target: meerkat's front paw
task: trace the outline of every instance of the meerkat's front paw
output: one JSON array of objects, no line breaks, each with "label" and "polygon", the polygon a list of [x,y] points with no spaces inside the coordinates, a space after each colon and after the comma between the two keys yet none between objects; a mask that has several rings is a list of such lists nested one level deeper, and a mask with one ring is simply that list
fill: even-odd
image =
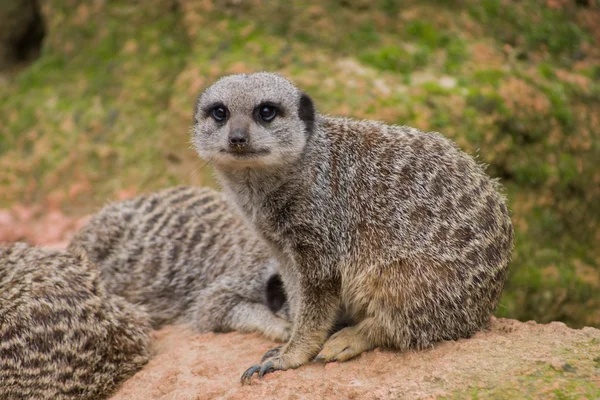
[{"label": "meerkat's front paw", "polygon": [[[277,351],[277,355],[266,359],[263,356],[262,364],[255,365],[249,368],[242,374],[241,381],[242,384],[249,384],[253,376],[256,372],[261,380],[263,376],[269,373],[280,370],[285,370],[289,368],[285,366],[280,353]],[[276,348],[272,350],[277,350]]]},{"label": "meerkat's front paw", "polygon": [[317,361],[331,362],[336,361],[342,362],[357,356],[373,347],[370,343],[365,335],[359,332],[357,328],[354,326],[344,328],[333,335],[326,341],[321,351],[314,360]]},{"label": "meerkat's front paw", "polygon": [[241,381],[242,384],[246,384],[251,382],[252,376],[256,373],[258,373],[258,377],[261,378],[266,374],[273,372],[277,370],[284,370],[280,366],[280,362],[276,359],[270,359],[265,362],[261,364],[255,365],[249,368],[242,374]]},{"label": "meerkat's front paw", "polygon": [[271,350],[266,353],[261,362],[261,364],[255,365],[249,368],[242,374],[241,381],[242,384],[250,383],[254,374],[258,374],[259,379],[260,378],[269,373],[281,370],[294,369],[306,363],[310,360],[310,357],[295,357],[288,353],[287,355],[281,346]]}]

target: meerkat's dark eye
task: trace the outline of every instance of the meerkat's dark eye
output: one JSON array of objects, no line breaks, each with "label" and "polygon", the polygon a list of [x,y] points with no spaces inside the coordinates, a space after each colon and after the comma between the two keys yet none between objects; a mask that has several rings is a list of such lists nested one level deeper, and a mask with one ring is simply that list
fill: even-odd
[{"label": "meerkat's dark eye", "polygon": [[277,115],[278,111],[275,107],[268,105],[262,105],[264,106],[260,106],[258,114],[263,121],[268,122],[272,121]]},{"label": "meerkat's dark eye", "polygon": [[216,106],[211,110],[211,114],[214,119],[219,122],[223,122],[228,116],[228,111],[226,107],[222,106]]}]

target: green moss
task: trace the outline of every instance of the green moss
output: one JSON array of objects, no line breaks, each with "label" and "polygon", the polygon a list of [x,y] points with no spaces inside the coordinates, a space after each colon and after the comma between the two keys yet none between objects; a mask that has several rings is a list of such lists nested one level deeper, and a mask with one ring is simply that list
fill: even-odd
[{"label": "green moss", "polygon": [[387,71],[391,71],[399,73],[406,74],[413,72],[414,70],[424,66],[427,62],[427,53],[421,52],[412,54],[401,47],[397,46],[381,48],[367,52],[359,56],[360,60],[365,63],[381,70]]},{"label": "green moss", "polygon": [[487,114],[501,113],[505,113],[505,109],[503,105],[503,99],[495,93],[487,94],[482,93],[477,90],[473,90],[467,97],[467,104],[471,107],[479,112]]},{"label": "green moss", "polygon": [[[160,134],[157,130],[157,113],[167,104],[170,85],[180,68],[187,46],[177,12],[162,15],[158,20],[155,12],[145,15],[136,8],[122,8],[116,4],[102,13],[91,16],[89,21],[76,28],[68,22],[76,10],[65,9],[63,14],[65,30],[50,39],[39,60],[18,76],[7,97],[0,102],[0,114],[17,113],[17,118],[5,118],[14,122],[0,128],[1,134],[13,151],[4,154],[16,160],[9,168],[15,168],[15,174],[22,164],[33,173],[29,176],[18,174],[17,178],[24,187],[34,178],[36,183],[32,199],[39,198],[49,191],[58,189],[55,182],[60,178],[60,186],[69,187],[69,177],[80,172],[89,172],[98,186],[105,186],[100,182],[108,176],[115,176],[124,171],[131,171],[128,183],[151,182],[163,172],[154,166],[161,163],[161,150],[155,146]],[[69,160],[82,167],[69,170],[71,174],[59,178],[57,173],[59,166]],[[92,142],[105,144],[110,150],[99,153],[90,146]],[[44,142],[44,153],[39,155],[35,148]],[[128,41],[132,44],[132,50],[124,53],[123,49]],[[123,119],[114,117],[116,110],[129,117]],[[68,41],[76,51],[64,49]],[[18,155],[19,150],[25,158]]]},{"label": "green moss", "polygon": [[369,21],[362,24],[355,29],[350,31],[347,39],[352,45],[358,48],[364,48],[375,45],[380,41],[380,37],[378,32],[374,25],[374,22]]},{"label": "green moss", "polygon": [[538,70],[541,76],[545,78],[546,79],[556,79],[556,75],[553,68],[550,64],[546,63],[540,63],[538,66]]},{"label": "green moss", "polygon": [[508,75],[506,71],[498,70],[492,70],[486,69],[484,70],[478,70],[473,73],[470,80],[472,84],[485,85],[490,85],[494,88],[497,89],[500,84],[506,77]]},{"label": "green moss", "polygon": [[445,72],[450,73],[455,73],[459,71],[463,63],[468,60],[469,56],[466,43],[463,39],[453,38],[444,46],[446,50],[446,59],[444,67]]},{"label": "green moss", "polygon": [[431,121],[431,125],[433,129],[439,131],[450,125],[450,118],[449,114],[445,114],[437,111]]},{"label": "green moss", "polygon": [[570,110],[568,97],[564,86],[559,84],[549,85],[542,88],[545,92],[552,105],[552,116],[563,125],[565,129],[571,129],[573,125],[574,121],[571,109]]},{"label": "green moss", "polygon": [[401,8],[399,2],[395,0],[380,0],[378,1],[377,2],[378,6],[386,13],[391,16],[395,16]]},{"label": "green moss", "polygon": [[568,399],[596,398],[600,394],[600,390],[593,378],[586,374],[578,373],[578,369],[572,365],[582,365],[574,362],[564,364],[562,369],[557,370],[544,363],[538,363],[537,368],[524,374],[516,374],[502,378],[501,383],[492,387],[483,386],[477,386],[442,397],[446,399],[461,399],[465,398],[478,399],[530,399],[545,398]]},{"label": "green moss", "polygon": [[528,1],[514,4],[509,7],[505,6],[501,0],[485,0],[478,2],[469,2],[468,8],[470,15],[482,25],[492,36],[505,43],[522,47],[527,51],[548,51],[553,57],[564,56],[572,56],[574,51],[578,50],[583,42],[590,40],[589,35],[574,22],[569,19],[568,10],[566,16],[564,10],[556,10],[537,3]]},{"label": "green moss", "polygon": [[419,20],[415,20],[407,24],[405,29],[408,36],[413,41],[431,48],[436,48],[443,47],[448,44],[449,40],[448,36],[442,34],[429,22]]}]

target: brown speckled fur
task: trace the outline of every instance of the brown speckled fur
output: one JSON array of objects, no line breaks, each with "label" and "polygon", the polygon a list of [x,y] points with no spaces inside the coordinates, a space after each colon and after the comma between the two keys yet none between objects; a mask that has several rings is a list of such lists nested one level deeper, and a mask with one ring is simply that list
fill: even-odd
[{"label": "brown speckled fur", "polygon": [[145,313],[119,297],[106,293],[99,279],[97,269],[82,257],[20,244],[0,247],[0,398],[4,400],[30,399],[34,400],[101,399],[108,397],[118,384],[139,370],[149,359],[150,327]]},{"label": "brown speckled fur", "polygon": [[[424,349],[441,340],[465,338],[486,326],[498,303],[512,251],[513,228],[499,185],[484,173],[484,169],[441,134],[424,132],[409,127],[325,116],[315,113],[309,98],[286,79],[270,73],[226,76],[200,95],[196,109],[192,140],[200,156],[212,164],[223,187],[235,201],[253,229],[265,239],[280,262],[283,279],[291,300],[294,319],[292,338],[282,349],[269,352],[263,363],[249,369],[243,376],[243,381],[249,381],[253,374],[298,367],[316,356],[323,361],[346,360],[376,346],[399,349]],[[339,313],[348,315],[355,323],[327,339],[327,334]],[[261,121],[257,111],[265,104],[275,104],[280,113],[270,122]],[[242,152],[228,143],[233,126],[249,140]],[[217,106],[227,107],[227,121],[217,122],[210,111]]]}]

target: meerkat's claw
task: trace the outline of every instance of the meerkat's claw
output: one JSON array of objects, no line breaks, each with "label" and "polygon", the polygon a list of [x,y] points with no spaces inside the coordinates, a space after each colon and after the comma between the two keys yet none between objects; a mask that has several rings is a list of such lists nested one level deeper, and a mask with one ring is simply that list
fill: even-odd
[{"label": "meerkat's claw", "polygon": [[262,366],[258,374],[259,378],[261,378],[265,375],[269,373],[273,372],[277,370],[273,362],[271,361],[266,361]]},{"label": "meerkat's claw", "polygon": [[272,349],[271,349],[265,353],[261,360],[261,363],[265,362],[268,359],[276,356],[279,355],[281,350],[283,346],[278,346]]},{"label": "meerkat's claw", "polygon": [[261,369],[262,365],[254,365],[246,370],[242,375],[241,380],[241,385],[248,384],[252,381],[251,380],[252,376]]},{"label": "meerkat's claw", "polygon": [[249,368],[242,374],[241,381],[242,385],[251,383],[252,376],[256,373],[258,373],[259,380],[260,378],[261,380],[263,376],[267,374],[278,370],[282,370],[282,368],[276,366],[276,363],[270,360],[260,365],[255,365]]}]

